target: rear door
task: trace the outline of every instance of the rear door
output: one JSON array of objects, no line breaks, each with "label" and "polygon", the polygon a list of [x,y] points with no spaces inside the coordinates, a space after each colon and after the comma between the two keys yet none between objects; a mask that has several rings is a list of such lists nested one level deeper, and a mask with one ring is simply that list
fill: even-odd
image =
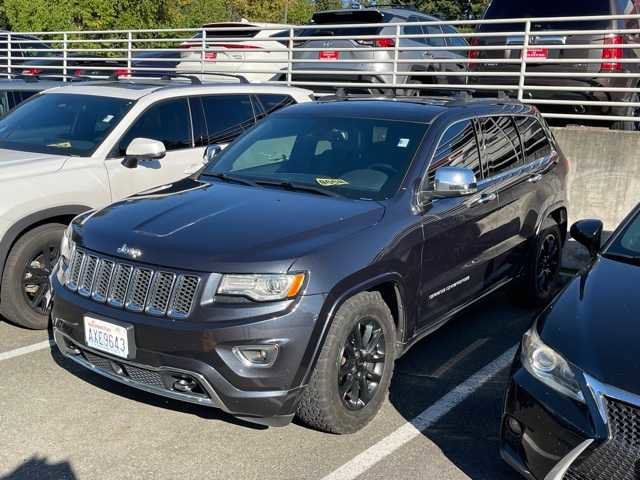
[{"label": "rear door", "polygon": [[[195,148],[192,129],[192,123],[188,99],[184,97],[159,102],[151,106],[138,117],[123,136],[106,161],[111,187],[112,197],[114,201],[149,188],[178,180],[186,176],[189,169],[202,162],[203,147]],[[137,168],[132,169],[126,168],[121,164],[128,146],[134,138],[149,138],[163,142],[167,151],[166,156],[159,160],[140,162]]]},{"label": "rear door", "polygon": [[483,252],[494,249],[496,241],[497,215],[499,211],[499,201],[492,185],[484,180],[474,120],[468,120],[451,125],[444,134],[427,172],[424,184],[427,190],[432,189],[433,179],[438,168],[450,166],[473,168],[479,182],[479,190],[477,194],[465,197],[436,199],[424,212],[422,222],[424,242],[421,278],[418,295],[420,299],[419,307],[420,329],[428,329],[439,323],[442,318],[470,301],[486,288],[486,281],[491,264]]}]

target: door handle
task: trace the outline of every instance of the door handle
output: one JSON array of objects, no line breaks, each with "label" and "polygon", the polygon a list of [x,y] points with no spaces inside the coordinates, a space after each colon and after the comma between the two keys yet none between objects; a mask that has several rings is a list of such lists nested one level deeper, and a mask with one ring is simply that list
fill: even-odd
[{"label": "door handle", "polygon": [[496,193],[493,193],[489,194],[482,194],[480,198],[474,202],[474,203],[478,205],[482,205],[490,203],[497,200],[498,198],[497,194]]},{"label": "door handle", "polygon": [[537,183],[542,180],[543,176],[542,174],[534,174],[527,180],[528,182],[533,184]]}]

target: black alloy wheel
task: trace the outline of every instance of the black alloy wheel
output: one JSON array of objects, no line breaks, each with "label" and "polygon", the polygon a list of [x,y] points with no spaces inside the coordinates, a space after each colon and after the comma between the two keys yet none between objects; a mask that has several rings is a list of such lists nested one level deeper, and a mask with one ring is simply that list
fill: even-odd
[{"label": "black alloy wheel", "polygon": [[554,233],[549,233],[544,236],[540,247],[537,261],[536,278],[536,282],[538,290],[541,294],[546,294],[552,290],[554,286],[561,262],[561,250],[559,240]]},{"label": "black alloy wheel", "polygon": [[351,410],[359,410],[365,407],[375,395],[381,381],[385,363],[385,341],[383,329],[375,319],[364,319],[355,324],[346,340],[338,360],[339,364],[338,385],[341,398],[345,406]]},{"label": "black alloy wheel", "polygon": [[47,295],[50,289],[49,277],[59,257],[59,242],[44,245],[42,251],[38,252],[28,261],[23,270],[23,294],[29,306],[36,313],[44,316],[47,312]]}]

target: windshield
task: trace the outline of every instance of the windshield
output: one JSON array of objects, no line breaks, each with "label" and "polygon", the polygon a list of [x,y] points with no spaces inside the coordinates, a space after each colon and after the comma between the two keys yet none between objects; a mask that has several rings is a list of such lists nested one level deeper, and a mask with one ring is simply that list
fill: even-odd
[{"label": "windshield", "polygon": [[309,118],[285,115],[270,117],[236,142],[220,155],[219,160],[204,171],[203,175],[227,174],[240,179],[288,182],[320,189],[330,193],[356,199],[381,200],[391,197],[399,187],[427,129],[427,125],[403,122],[372,119],[324,117]]},{"label": "windshield", "polygon": [[129,110],[134,102],[130,100],[98,96],[51,93],[37,96],[19,106],[0,121],[0,148],[40,153],[80,156],[90,156]]},{"label": "windshield", "polygon": [[636,216],[612,242],[605,252],[605,255],[627,257],[632,257],[640,259],[640,213],[636,215]]},{"label": "windshield", "polygon": [[[484,19],[519,18],[542,17],[563,17],[612,15],[611,9],[609,0],[565,0],[561,1],[553,0],[538,0],[534,2],[525,2],[510,0],[493,0],[487,10]],[[551,22],[546,24],[534,24],[534,27],[557,30],[568,29],[602,29],[607,28],[609,22],[605,21],[584,20],[580,21]],[[488,30],[512,30],[514,25],[487,25],[482,28]]]}]

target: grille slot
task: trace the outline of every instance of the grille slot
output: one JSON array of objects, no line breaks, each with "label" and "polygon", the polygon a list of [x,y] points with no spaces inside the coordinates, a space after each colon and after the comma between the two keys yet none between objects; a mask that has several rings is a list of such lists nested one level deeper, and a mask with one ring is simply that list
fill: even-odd
[{"label": "grille slot", "polygon": [[67,286],[70,290],[75,291],[78,289],[78,284],[80,280],[80,276],[86,255],[81,251],[74,252],[74,257]]},{"label": "grille slot", "polygon": [[168,314],[172,318],[180,319],[187,318],[191,312],[198,288],[200,279],[199,277],[187,275],[180,275],[178,278],[171,301],[171,305]]},{"label": "grille slot", "polygon": [[104,259],[102,259],[99,265],[92,295],[92,299],[101,303],[105,303],[109,293],[109,288],[114,270],[115,265],[114,262]]},{"label": "grille slot", "polygon": [[146,312],[155,316],[162,316],[166,314],[169,302],[176,278],[176,274],[165,272],[157,272],[156,274],[151,288],[149,300],[146,308]]},{"label": "grille slot", "polygon": [[637,480],[637,473],[640,469],[640,408],[611,398],[606,398],[607,413],[611,438],[597,447],[591,448],[581,455],[565,474],[564,480]]},{"label": "grille slot", "polygon": [[153,274],[153,270],[142,268],[136,268],[133,273],[132,280],[130,284],[127,297],[126,308],[131,311],[140,312],[144,310],[151,281]]},{"label": "grille slot", "polygon": [[91,295],[91,293],[99,259],[95,256],[91,255],[86,257],[80,278],[81,279],[78,285],[78,293],[83,296],[87,297]]},{"label": "grille slot", "polygon": [[100,303],[105,303],[116,308],[123,308],[135,312],[142,312],[159,317],[166,316],[176,319],[186,319],[193,310],[201,281],[199,276],[191,274],[183,274],[164,271],[156,271],[151,268],[124,263],[76,249],[72,257],[67,288]]}]

